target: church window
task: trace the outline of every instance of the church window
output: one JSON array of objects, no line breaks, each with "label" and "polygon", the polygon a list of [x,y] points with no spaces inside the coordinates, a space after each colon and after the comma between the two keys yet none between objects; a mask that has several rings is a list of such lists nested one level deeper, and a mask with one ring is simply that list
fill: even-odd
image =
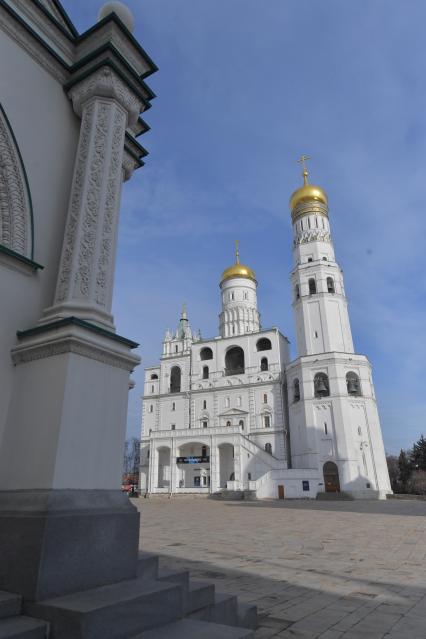
[{"label": "church window", "polygon": [[209,368],[208,366],[204,366],[203,369],[203,379],[209,379]]},{"label": "church window", "polygon": [[294,403],[300,401],[300,387],[299,380],[297,379],[295,379],[293,383],[293,399]]},{"label": "church window", "polygon": [[324,218],[322,218],[322,227],[324,230],[325,227]]},{"label": "church window", "polygon": [[204,446],[202,446],[201,455],[202,457],[206,457],[207,455],[207,448],[204,444]]},{"label": "church window", "polygon": [[327,261],[327,257],[325,255],[324,257],[323,255],[322,260]]},{"label": "church window", "polygon": [[318,332],[316,331],[314,331],[315,338],[318,338]]},{"label": "church window", "polygon": [[232,326],[232,333],[234,336],[235,332],[235,328],[233,324]]},{"label": "church window", "polygon": [[225,405],[228,409],[230,406],[230,399],[231,398],[227,397],[225,399]]},{"label": "church window", "polygon": [[151,385],[151,392],[154,393],[154,389],[155,389],[154,385]]},{"label": "church window", "polygon": [[334,281],[332,277],[327,277],[327,289],[328,293],[335,293],[335,290]]},{"label": "church window", "polygon": [[261,360],[261,371],[268,371],[268,359],[265,357],[264,356]]},{"label": "church window", "polygon": [[231,300],[234,300],[234,294],[232,291],[231,296]]},{"label": "church window", "polygon": [[269,428],[271,425],[270,416],[269,414],[265,414],[263,418],[264,426],[265,428]]},{"label": "church window", "polygon": [[148,450],[147,453],[147,459],[151,458],[150,457],[150,450]]},{"label": "church window", "polygon": [[272,454],[272,447],[271,443],[265,443],[265,444],[264,448],[267,453]]},{"label": "church window", "polygon": [[226,423],[226,427],[231,427],[231,421],[228,420]]},{"label": "church window", "polygon": [[175,366],[171,368],[170,383],[170,392],[173,393],[180,392],[181,390],[181,371],[180,367],[176,366]]},{"label": "church window", "polygon": [[308,221],[308,227],[310,230],[311,226],[311,222],[309,217],[307,221]]},{"label": "church window", "polygon": [[251,480],[252,477],[250,471],[249,473],[248,471],[247,476],[248,481],[252,481]]},{"label": "church window", "polygon": [[175,345],[175,353],[178,353],[178,345]]},{"label": "church window", "polygon": [[362,431],[362,430],[360,426],[358,426],[358,435],[360,435],[361,437]]},{"label": "church window", "polygon": [[156,374],[152,374],[150,379],[153,380],[158,380],[158,375]]},{"label": "church window", "polygon": [[301,229],[303,232],[303,221],[302,219],[300,223]]},{"label": "church window", "polygon": [[206,400],[203,400],[203,409],[206,409],[207,408],[207,404]]},{"label": "church window", "polygon": [[309,295],[316,294],[316,282],[314,278],[310,278],[308,281],[309,289]]},{"label": "church window", "polygon": [[266,403],[268,402],[268,398],[266,392],[263,396],[263,403],[267,404]]},{"label": "church window", "polygon": [[295,294],[295,298],[296,300],[300,299],[300,290],[299,285],[296,285],[294,290]]},{"label": "church window", "polygon": [[244,299],[247,300],[248,298],[248,293],[246,292],[244,292]]},{"label": "church window", "polygon": [[318,219],[319,218],[315,217],[315,223],[317,229],[318,227]]},{"label": "church window", "polygon": [[310,262],[308,263],[313,262],[313,258],[312,257],[308,257],[308,260],[306,261]]},{"label": "church window", "polygon": [[240,428],[243,429],[244,429],[244,420],[240,420],[239,423]]},{"label": "church window", "polygon": [[242,404],[242,400],[241,396],[238,396],[237,401],[237,406],[239,406],[239,408]]},{"label": "church window", "polygon": [[360,380],[357,374],[351,371],[346,374],[347,391],[349,395],[360,396],[361,394]]},{"label": "church window", "polygon": [[204,348],[200,350],[200,358],[203,362],[205,360],[209,360],[213,359],[213,352],[211,348],[207,347]]},{"label": "church window", "polygon": [[176,406],[174,401],[172,404],[172,411],[175,411],[175,408]]},{"label": "church window", "polygon": [[153,411],[153,406],[151,403],[149,410],[150,413],[154,412]]},{"label": "church window", "polygon": [[171,430],[174,431],[175,429],[175,424],[171,424]]},{"label": "church window", "polygon": [[225,375],[231,375],[240,374],[245,372],[245,365],[244,352],[242,348],[236,346],[231,348],[226,352],[225,359]]},{"label": "church window", "polygon": [[202,423],[203,428],[207,428],[208,426],[208,422],[204,420]]},{"label": "church window", "polygon": [[327,424],[328,423],[324,422],[324,434],[327,435],[328,433],[328,429]]},{"label": "church window", "polygon": [[322,397],[329,396],[330,394],[329,379],[327,374],[321,372],[316,374],[314,378],[314,391],[315,397]]},{"label": "church window", "polygon": [[257,351],[261,351],[270,350],[272,349],[272,345],[270,340],[267,338],[262,338],[258,340],[256,345]]}]

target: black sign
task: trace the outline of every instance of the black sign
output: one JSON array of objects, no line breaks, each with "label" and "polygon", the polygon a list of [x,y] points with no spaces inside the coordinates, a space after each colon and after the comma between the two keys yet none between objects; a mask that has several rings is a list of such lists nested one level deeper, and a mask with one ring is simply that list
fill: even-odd
[{"label": "black sign", "polygon": [[303,480],[302,483],[303,487],[303,491],[309,491],[310,487],[309,486],[309,481],[305,480]]},{"label": "black sign", "polygon": [[177,457],[176,459],[176,463],[179,464],[192,464],[209,463],[211,457],[207,456],[185,456],[183,457]]}]

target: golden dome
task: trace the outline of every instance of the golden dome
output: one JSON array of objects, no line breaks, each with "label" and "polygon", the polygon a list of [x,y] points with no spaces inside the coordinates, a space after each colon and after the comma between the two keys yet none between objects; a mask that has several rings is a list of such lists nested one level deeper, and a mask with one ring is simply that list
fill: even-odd
[{"label": "golden dome", "polygon": [[237,240],[236,245],[236,263],[223,271],[221,279],[221,283],[227,280],[234,278],[244,278],[249,279],[256,282],[255,272],[249,267],[240,263],[239,257],[238,242]]},{"label": "golden dome", "polygon": [[328,199],[326,193],[321,187],[314,185],[308,184],[308,172],[305,165],[305,161],[311,159],[307,156],[303,154],[298,162],[302,164],[303,170],[302,174],[304,182],[303,186],[296,190],[292,195],[290,199],[290,209],[292,213],[300,202],[316,201],[321,202],[327,206],[328,204]]}]

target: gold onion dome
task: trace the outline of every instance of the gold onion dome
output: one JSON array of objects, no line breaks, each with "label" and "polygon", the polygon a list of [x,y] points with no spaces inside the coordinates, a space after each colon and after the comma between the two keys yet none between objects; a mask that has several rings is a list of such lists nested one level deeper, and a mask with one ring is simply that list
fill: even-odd
[{"label": "gold onion dome", "polygon": [[244,278],[249,279],[256,282],[255,272],[249,267],[240,263],[238,244],[238,240],[236,243],[236,263],[224,270],[221,279],[221,283],[227,280],[235,278]]},{"label": "gold onion dome", "polygon": [[298,161],[303,163],[303,172],[302,174],[304,182],[303,186],[296,190],[292,195],[290,199],[290,210],[293,212],[299,203],[303,202],[316,201],[320,202],[327,206],[328,204],[328,199],[326,193],[321,187],[314,185],[308,184],[308,172],[304,164],[305,160],[310,159],[306,156],[302,156],[301,160]]}]

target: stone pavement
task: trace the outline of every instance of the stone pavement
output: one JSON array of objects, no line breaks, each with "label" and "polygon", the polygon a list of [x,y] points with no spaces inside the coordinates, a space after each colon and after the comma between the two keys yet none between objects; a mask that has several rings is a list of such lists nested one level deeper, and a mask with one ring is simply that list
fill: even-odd
[{"label": "stone pavement", "polygon": [[255,639],[279,638],[284,639],[380,639],[426,639],[426,502],[395,501],[379,502],[323,502],[295,501],[224,502],[200,498],[134,499],[141,512],[141,549],[161,555],[169,566],[189,569],[193,578],[215,582],[217,591],[236,594],[242,600],[258,604],[260,623]]}]

